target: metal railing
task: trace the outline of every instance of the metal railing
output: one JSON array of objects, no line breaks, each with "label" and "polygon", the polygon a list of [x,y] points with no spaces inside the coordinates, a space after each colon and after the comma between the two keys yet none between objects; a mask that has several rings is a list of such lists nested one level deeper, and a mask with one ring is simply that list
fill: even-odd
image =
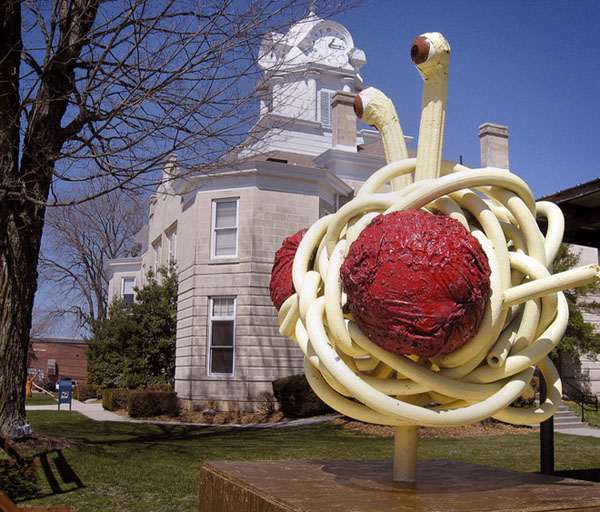
[{"label": "metal railing", "polygon": [[585,415],[586,405],[588,411],[598,411],[598,397],[594,395],[587,394],[582,391],[575,385],[571,383],[563,377],[562,381],[569,389],[567,394],[576,404],[580,406],[581,410],[581,422],[585,421]]}]

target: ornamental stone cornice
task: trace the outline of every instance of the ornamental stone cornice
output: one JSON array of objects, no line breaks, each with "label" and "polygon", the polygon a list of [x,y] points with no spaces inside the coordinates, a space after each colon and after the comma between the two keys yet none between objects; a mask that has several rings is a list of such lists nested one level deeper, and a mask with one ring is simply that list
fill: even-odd
[{"label": "ornamental stone cornice", "polygon": [[188,180],[177,187],[177,193],[184,197],[184,204],[188,205],[194,196],[198,193],[220,190],[229,190],[254,187],[263,190],[317,196],[321,197],[332,202],[335,195],[347,195],[353,190],[350,186],[328,169],[313,167],[308,167],[277,162],[251,160],[242,163],[238,166],[197,176]]}]

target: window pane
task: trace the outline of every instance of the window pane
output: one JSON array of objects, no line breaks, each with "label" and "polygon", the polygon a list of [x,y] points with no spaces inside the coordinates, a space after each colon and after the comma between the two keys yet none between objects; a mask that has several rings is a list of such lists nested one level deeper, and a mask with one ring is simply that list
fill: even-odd
[{"label": "window pane", "polygon": [[133,278],[123,278],[123,294],[132,294],[134,293],[134,289],[135,279]]},{"label": "window pane", "polygon": [[162,247],[160,242],[158,243],[153,244],[154,254],[154,264],[155,270],[160,266],[161,262],[161,255]]},{"label": "window pane", "polygon": [[236,226],[236,222],[237,200],[231,201],[220,201],[216,203],[216,210],[215,227],[218,228],[228,227],[230,228]]},{"label": "window pane", "polygon": [[233,317],[234,311],[234,298],[212,298],[213,303],[212,316],[215,317]]},{"label": "window pane", "polygon": [[168,243],[168,264],[169,262],[170,264],[171,260],[176,260],[176,251],[177,239],[177,235],[176,231],[172,231],[167,235]]},{"label": "window pane", "polygon": [[227,229],[215,232],[215,256],[236,255],[236,247],[237,229]]},{"label": "window pane", "polygon": [[211,347],[233,347],[233,321],[228,320],[224,321],[218,321],[214,320],[212,324],[212,334]]},{"label": "window pane", "polygon": [[210,373],[216,373],[229,374],[233,373],[233,348],[212,348],[211,366]]}]

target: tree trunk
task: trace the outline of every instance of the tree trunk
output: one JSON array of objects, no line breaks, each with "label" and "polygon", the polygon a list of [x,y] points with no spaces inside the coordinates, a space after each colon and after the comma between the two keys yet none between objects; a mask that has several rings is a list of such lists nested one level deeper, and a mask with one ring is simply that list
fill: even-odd
[{"label": "tree trunk", "polygon": [[0,2],[0,81],[1,85],[0,104],[0,117],[2,121],[0,128],[0,434],[10,436],[14,435],[14,429],[25,422],[25,387],[29,326],[35,286],[35,262],[33,278],[24,251],[31,233],[21,225],[25,219],[19,215],[19,209],[11,196],[16,192],[15,181],[19,166],[19,73],[22,45],[20,33],[21,26],[20,6],[18,1]]},{"label": "tree trunk", "polygon": [[35,99],[27,115],[27,127],[22,138],[20,128],[21,104],[19,93],[20,62],[23,46],[21,36],[21,0],[6,0],[0,2],[0,138],[0,434],[10,436],[14,435],[14,429],[25,423],[25,387],[27,368],[27,356],[34,298],[37,284],[37,268],[45,210],[56,158],[68,136],[61,124],[74,88],[74,67],[96,16],[99,0],[73,0],[63,3],[58,24],[60,32],[56,50],[46,64],[40,80]]},{"label": "tree trunk", "polygon": [[[0,237],[0,349],[0,435],[12,437],[16,428],[26,423],[25,408],[25,387],[27,372],[27,356],[29,344],[29,334],[37,277],[36,271],[43,220],[43,208],[40,216],[39,207],[32,212],[14,210],[7,215],[0,215],[1,232]],[[39,218],[31,218],[32,213]]]}]

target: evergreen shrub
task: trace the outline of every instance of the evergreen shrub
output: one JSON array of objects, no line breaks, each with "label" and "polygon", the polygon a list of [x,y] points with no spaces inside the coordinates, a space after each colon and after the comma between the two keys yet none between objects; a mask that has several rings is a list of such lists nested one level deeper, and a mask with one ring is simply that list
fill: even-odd
[{"label": "evergreen shrub", "polygon": [[84,401],[93,398],[97,398],[97,386],[90,385],[86,383],[79,383],[75,389],[74,394],[76,399],[80,401]]},{"label": "evergreen shrub", "polygon": [[333,412],[333,410],[327,405],[316,395],[308,383],[304,375],[295,375],[276,380],[272,383],[274,394],[280,405],[280,409],[286,417],[293,418],[301,418],[315,416]]},{"label": "evergreen shrub", "polygon": [[102,397],[102,404],[104,409],[111,411],[119,410],[123,410],[127,409],[128,397],[130,391],[126,389],[118,388],[108,388],[103,390]]},{"label": "evergreen shrub", "polygon": [[177,414],[179,409],[177,396],[175,392],[167,391],[156,391],[147,390],[143,391],[133,391],[129,393],[127,407],[129,416],[133,418],[140,417],[147,417],[165,415],[173,416]]}]

